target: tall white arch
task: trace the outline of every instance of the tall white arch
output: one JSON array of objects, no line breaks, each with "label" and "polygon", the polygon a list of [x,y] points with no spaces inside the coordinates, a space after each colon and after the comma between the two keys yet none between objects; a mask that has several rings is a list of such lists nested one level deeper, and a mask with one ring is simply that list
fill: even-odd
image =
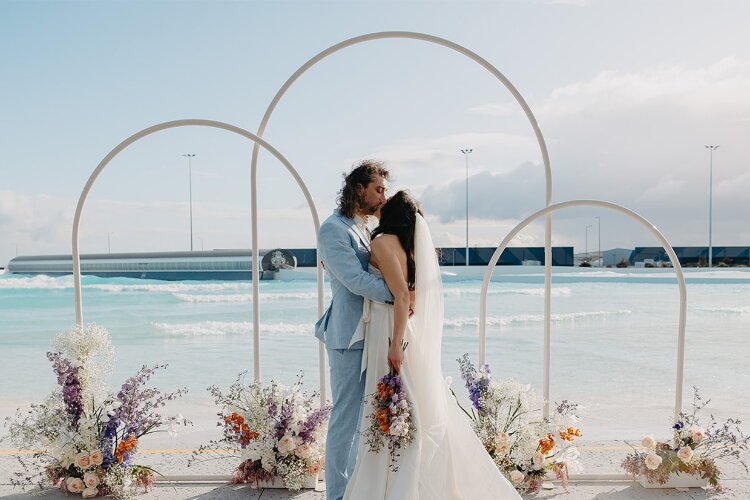
[{"label": "tall white arch", "polygon": [[[535,134],[542,156],[545,171],[546,189],[545,205],[549,206],[552,202],[552,180],[550,162],[545,140],[535,117],[527,103],[512,83],[497,68],[474,52],[452,41],[424,33],[401,31],[390,31],[366,34],[345,40],[322,51],[302,65],[282,86],[272,100],[263,117],[257,133],[258,137],[263,137],[269,121],[280,100],[294,83],[308,70],[316,64],[331,55],[348,47],[371,41],[387,39],[409,39],[427,42],[448,48],[469,58],[490,72],[511,93],[523,110]],[[545,317],[544,321],[545,367],[549,366],[550,350],[551,271],[552,260],[551,243],[551,231],[552,216],[548,213],[545,224],[545,282],[544,303]],[[251,172],[252,234],[253,254],[257,254],[259,246],[258,237],[257,204],[257,163],[260,145],[256,143],[253,150]],[[259,306],[259,284],[253,280],[253,323],[256,332],[260,325]],[[324,308],[323,270],[318,259],[318,314],[322,316]],[[321,377],[325,376],[325,351],[322,342],[319,347],[319,362],[321,369]],[[545,381],[544,394],[548,397],[549,387]],[[549,373],[545,373],[544,380],[549,381]]]},{"label": "tall white arch", "polygon": [[[479,359],[480,365],[484,364],[486,355],[486,308],[488,287],[494,270],[501,255],[509,243],[522,229],[541,216],[547,216],[553,212],[570,207],[589,206],[609,209],[622,213],[639,222],[649,230],[663,246],[666,251],[677,277],[680,299],[678,334],[678,346],[675,403],[675,417],[679,417],[682,407],[682,397],[684,378],[684,358],[687,294],[684,276],[679,260],[670,244],[660,231],[648,220],[636,213],[622,206],[610,202],[595,200],[572,200],[551,205],[529,216],[512,229],[497,248],[489,262],[485,275],[480,297],[480,313],[479,326],[480,344]],[[545,387],[549,387],[549,360],[545,359]],[[545,391],[545,416],[549,415],[549,394]],[[545,315],[550,319],[546,310]]]},{"label": "tall white arch", "polygon": [[[221,129],[234,133],[253,141],[256,147],[262,147],[269,152],[281,162],[292,175],[306,198],[314,223],[316,242],[320,223],[318,213],[309,190],[297,171],[287,159],[274,147],[259,136],[239,127],[219,121],[198,119],[187,119],[166,122],[152,126],[134,134],[115,147],[99,164],[89,178],[79,198],[74,217],[72,233],[72,255],[74,282],[76,321],[78,325],[83,325],[83,315],[79,243],[79,228],[84,205],[96,179],[108,164],[121,152],[132,144],[145,137],[160,131],[174,128],[190,126],[200,126]],[[253,331],[254,339],[254,376],[256,381],[260,380],[261,373],[260,356],[260,327],[256,324]],[[259,266],[258,249],[254,245],[252,256],[253,270],[252,281],[256,286],[259,280],[258,270]],[[320,382],[321,398],[321,404],[325,403],[325,378],[321,378]],[[253,304],[253,311],[255,315],[259,305],[256,299]],[[254,205],[256,194],[254,190],[252,194]],[[257,215],[253,207],[253,217]]]}]

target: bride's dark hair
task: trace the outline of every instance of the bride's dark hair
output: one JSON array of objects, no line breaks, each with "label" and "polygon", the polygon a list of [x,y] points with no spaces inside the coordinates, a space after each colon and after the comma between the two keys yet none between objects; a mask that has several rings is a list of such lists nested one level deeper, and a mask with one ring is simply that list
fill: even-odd
[{"label": "bride's dark hair", "polygon": [[380,234],[391,234],[397,236],[407,256],[407,283],[410,289],[414,289],[415,277],[414,246],[414,238],[416,222],[416,214],[423,215],[419,204],[411,197],[407,191],[401,190],[391,197],[381,208],[379,225],[372,233],[373,239]]}]

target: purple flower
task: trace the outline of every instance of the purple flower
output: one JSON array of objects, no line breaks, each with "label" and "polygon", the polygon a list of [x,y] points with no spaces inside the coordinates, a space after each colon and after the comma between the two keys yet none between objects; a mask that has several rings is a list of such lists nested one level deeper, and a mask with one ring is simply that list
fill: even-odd
[{"label": "purple flower", "polygon": [[62,387],[63,399],[68,413],[71,417],[74,428],[77,430],[80,418],[83,412],[83,398],[79,373],[80,367],[74,367],[69,360],[63,357],[62,353],[56,352],[48,352],[47,356],[50,361],[57,376],[57,382]]},{"label": "purple flower", "polygon": [[671,427],[674,429],[678,431],[682,429],[684,426],[685,425],[681,422],[677,422]]},{"label": "purple flower", "polygon": [[325,406],[325,407],[312,411],[308,416],[307,420],[304,425],[303,430],[299,433],[299,437],[302,439],[303,443],[310,443],[312,440],[312,434],[321,424],[325,420],[329,417],[331,410],[331,406]]}]

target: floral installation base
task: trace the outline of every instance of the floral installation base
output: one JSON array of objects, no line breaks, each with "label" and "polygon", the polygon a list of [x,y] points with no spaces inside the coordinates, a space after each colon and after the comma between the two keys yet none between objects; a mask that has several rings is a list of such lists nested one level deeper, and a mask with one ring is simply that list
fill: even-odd
[{"label": "floral installation base", "polygon": [[639,476],[637,479],[641,486],[647,489],[655,489],[659,488],[663,489],[676,488],[700,488],[708,486],[708,480],[698,475],[692,474],[684,474],[674,474],[670,475],[669,479],[666,483],[662,484],[655,482],[650,482],[645,476]]},{"label": "floral installation base", "polygon": [[[282,478],[275,475],[273,481],[267,481],[261,480],[257,482],[257,488],[264,489],[287,489]],[[316,475],[307,476],[302,484],[301,489],[317,489],[319,480],[319,474],[314,474]]]}]

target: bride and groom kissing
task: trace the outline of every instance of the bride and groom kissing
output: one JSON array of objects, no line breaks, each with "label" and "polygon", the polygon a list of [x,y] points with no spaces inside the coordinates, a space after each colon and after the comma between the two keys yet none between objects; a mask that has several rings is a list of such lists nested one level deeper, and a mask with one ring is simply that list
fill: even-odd
[{"label": "bride and groom kissing", "polygon": [[[345,177],[338,201],[338,208],[320,227],[318,238],[319,253],[333,290],[331,304],[315,327],[315,334],[326,346],[330,369],[330,381],[333,404],[326,446],[326,488],[328,500],[353,499],[431,500],[440,499],[516,499],[521,497],[497,468],[455,401],[442,375],[441,358],[443,300],[439,266],[429,228],[418,204],[405,190],[387,197],[390,173],[381,161],[366,160],[356,165]],[[397,472],[393,470],[387,448],[373,453],[360,436],[368,426],[370,409],[365,396],[377,393],[378,381],[392,369],[398,373],[410,405],[410,419],[415,428],[414,440],[399,452]]]}]

